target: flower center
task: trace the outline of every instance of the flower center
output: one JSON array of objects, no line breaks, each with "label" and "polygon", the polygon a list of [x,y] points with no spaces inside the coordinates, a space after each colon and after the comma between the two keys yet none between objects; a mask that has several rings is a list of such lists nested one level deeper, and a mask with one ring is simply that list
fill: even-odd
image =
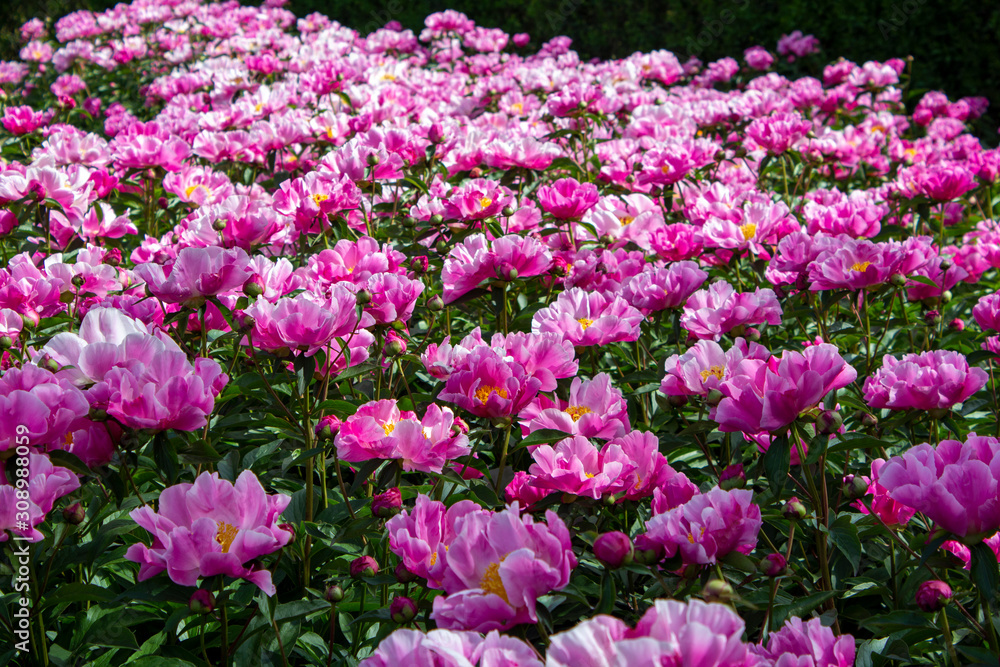
[{"label": "flower center", "polygon": [[671,171],[671,166],[668,164],[664,164],[666,165],[661,166],[661,173],[665,175],[669,174]]},{"label": "flower center", "polygon": [[[690,532],[687,537],[690,544],[695,544],[696,540],[693,532]],[[700,530],[700,534],[699,539],[704,537],[706,529],[703,525]]]},{"label": "flower center", "polygon": [[523,115],[523,104],[519,102],[511,105],[511,109],[518,115]]},{"label": "flower center", "polygon": [[496,394],[504,399],[508,398],[507,389],[493,385],[481,385],[474,391],[475,398],[480,402],[484,404],[486,403],[491,394]]},{"label": "flower center", "polygon": [[390,421],[382,425],[385,435],[388,436],[393,432],[396,424]]},{"label": "flower center", "polygon": [[201,185],[193,185],[185,188],[185,197],[189,199],[192,195],[192,193],[202,187]]},{"label": "flower center", "polygon": [[587,318],[580,318],[576,320],[581,324],[584,331],[593,324],[594,320]]},{"label": "flower center", "polygon": [[747,223],[740,226],[739,229],[744,239],[744,240],[748,241],[754,237],[757,229],[757,225],[752,223]]},{"label": "flower center", "polygon": [[724,371],[723,367],[716,365],[714,365],[709,368],[700,372],[701,377],[703,382],[707,380],[709,376],[714,376],[720,381],[723,379]]},{"label": "flower center", "polygon": [[593,412],[589,407],[583,406],[569,406],[563,411],[566,413],[572,418],[573,422],[577,422],[583,415],[591,413]]},{"label": "flower center", "polygon": [[871,265],[871,262],[865,261],[863,262],[856,262],[852,265],[851,270],[858,272],[865,272],[867,268]]},{"label": "flower center", "polygon": [[625,216],[620,218],[620,223],[622,226],[626,226],[630,224],[634,221],[634,217],[632,216],[627,215]]},{"label": "flower center", "polygon": [[329,199],[329,195],[323,194],[314,194],[310,196],[314,203],[318,206],[320,203]]},{"label": "flower center", "polygon": [[255,111],[256,113],[260,113],[263,105],[261,103],[257,103],[255,106]]},{"label": "flower center", "polygon": [[222,548],[222,553],[228,553],[231,546],[239,530],[234,526],[225,522],[218,523],[219,524],[215,540]]},{"label": "flower center", "polygon": [[507,556],[504,556],[500,561],[489,565],[483,575],[480,586],[487,594],[491,594],[498,595],[505,603],[510,604],[508,596],[499,573],[499,566]]},{"label": "flower center", "polygon": [[492,205],[493,201],[491,198],[485,196],[480,198],[479,202],[481,209],[485,209]]},{"label": "flower center", "polygon": [[386,73],[382,75],[382,80],[387,81],[395,81],[397,77],[394,75],[390,73]]}]

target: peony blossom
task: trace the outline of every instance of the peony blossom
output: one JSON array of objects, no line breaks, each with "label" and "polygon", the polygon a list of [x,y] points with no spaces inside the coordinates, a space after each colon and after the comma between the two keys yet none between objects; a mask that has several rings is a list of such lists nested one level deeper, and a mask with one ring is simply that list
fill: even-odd
[{"label": "peony blossom", "polygon": [[664,546],[668,558],[679,552],[685,563],[707,564],[714,563],[720,558],[733,551],[748,554],[755,548],[758,534],[762,524],[760,508],[752,502],[752,491],[739,489],[728,491],[716,487],[707,493],[695,495],[682,505],[656,515],[646,523],[646,534],[649,539]]},{"label": "peony blossom", "polygon": [[740,326],[748,326],[766,323],[773,325],[781,324],[782,310],[773,291],[769,289],[758,289],[754,292],[739,293],[728,283],[721,281],[696,292],[687,300],[680,322],[682,326],[698,338],[717,340],[724,334]]},{"label": "peony blossom", "polygon": [[957,352],[942,350],[934,350],[929,352],[903,355],[901,360],[887,354],[883,359],[883,366],[867,379],[864,386],[864,398],[872,408],[935,410],[949,409],[967,399],[985,386],[988,380],[988,374],[980,368],[970,367],[964,355]]},{"label": "peony blossom", "polygon": [[613,342],[638,340],[643,315],[619,296],[607,297],[595,292],[588,293],[581,288],[573,288],[561,294],[553,305],[536,312],[532,320],[532,332],[537,333],[555,332],[561,334],[576,346],[604,345]]}]

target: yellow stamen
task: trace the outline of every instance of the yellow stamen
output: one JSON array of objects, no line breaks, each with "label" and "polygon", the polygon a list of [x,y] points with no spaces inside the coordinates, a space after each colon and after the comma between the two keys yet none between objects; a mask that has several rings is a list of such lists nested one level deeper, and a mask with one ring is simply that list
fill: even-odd
[{"label": "yellow stamen", "polygon": [[515,114],[519,115],[523,115],[523,104],[519,102],[511,105],[511,109]]},{"label": "yellow stamen", "polygon": [[506,557],[505,555],[498,563],[494,563],[489,565],[483,575],[480,586],[486,594],[496,594],[503,599],[505,603],[510,604],[508,596],[499,573],[499,565]]},{"label": "yellow stamen", "polygon": [[627,215],[619,218],[621,226],[626,226],[630,224],[634,221],[634,217]]},{"label": "yellow stamen", "polygon": [[255,111],[256,113],[260,113],[263,105],[260,103],[259,103],[255,105]]},{"label": "yellow stamen", "polygon": [[396,76],[392,74],[387,72],[382,75],[382,80],[387,81],[395,81],[397,77]]},{"label": "yellow stamen", "polygon": [[752,223],[747,223],[740,226],[739,229],[744,239],[744,240],[748,241],[754,237],[757,229],[757,225]]},{"label": "yellow stamen", "polygon": [[708,369],[701,371],[700,374],[703,382],[707,380],[709,376],[715,376],[720,382],[723,378],[724,370],[722,367],[717,365],[713,365]]},{"label": "yellow stamen", "polygon": [[852,265],[851,270],[858,272],[865,272],[867,268],[871,265],[871,262],[865,261],[863,262],[856,262]]},{"label": "yellow stamen", "polygon": [[221,545],[223,553],[228,553],[233,541],[238,533],[238,529],[234,526],[225,522],[220,522],[215,539],[217,543]]},{"label": "yellow stamen", "polygon": [[493,201],[491,198],[483,196],[479,201],[481,209],[485,209],[492,205]]},{"label": "yellow stamen", "polygon": [[201,185],[193,185],[185,188],[185,197],[189,199],[191,198],[193,192],[202,187]]},{"label": "yellow stamen", "polygon": [[583,415],[591,413],[593,412],[589,407],[583,406],[569,406],[563,411],[571,417],[574,422],[577,422]]},{"label": "yellow stamen", "polygon": [[581,324],[584,331],[593,324],[594,320],[587,318],[580,318],[576,320]]},{"label": "yellow stamen", "polygon": [[491,394],[496,394],[504,399],[508,398],[507,390],[504,388],[491,385],[481,385],[475,390],[474,395],[477,400],[483,404],[486,403]]},{"label": "yellow stamen", "polygon": [[664,164],[666,165],[661,166],[661,172],[665,175],[669,174],[671,171],[671,166],[668,164]]},{"label": "yellow stamen", "polygon": [[390,421],[382,425],[385,435],[388,436],[393,432],[396,424]]},{"label": "yellow stamen", "polygon": [[317,206],[322,202],[329,199],[329,195],[323,194],[314,194],[310,196],[311,198]]}]

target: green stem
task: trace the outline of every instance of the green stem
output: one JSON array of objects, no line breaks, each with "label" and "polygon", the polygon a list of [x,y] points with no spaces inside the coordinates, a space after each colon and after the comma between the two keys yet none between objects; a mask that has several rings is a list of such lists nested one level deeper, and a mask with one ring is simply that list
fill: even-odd
[{"label": "green stem", "polygon": [[958,661],[957,655],[953,643],[953,639],[949,623],[947,617],[946,609],[941,609],[940,611],[942,632],[944,636],[946,648],[952,665],[954,667],[959,667],[960,663]]},{"label": "green stem", "polygon": [[512,426],[509,421],[505,429],[505,435],[497,475],[496,486],[495,488],[498,498],[503,484],[503,480],[510,439],[510,435]]}]

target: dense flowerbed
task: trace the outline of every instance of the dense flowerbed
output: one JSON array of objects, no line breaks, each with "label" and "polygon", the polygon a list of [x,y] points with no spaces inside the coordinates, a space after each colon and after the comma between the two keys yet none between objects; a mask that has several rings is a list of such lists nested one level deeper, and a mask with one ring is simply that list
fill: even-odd
[{"label": "dense flowerbed", "polygon": [[661,51],[608,62],[581,62],[563,37],[527,53],[528,37],[480,27],[456,11],[433,14],[419,36],[391,24],[365,37],[319,14],[298,19],[272,1],[261,7],[140,0],[111,10],[25,24],[21,61],[1,63],[0,308],[0,539],[4,544],[0,658],[21,664],[549,666],[671,665],[788,667],[988,663],[997,653],[1000,445],[994,366],[1000,327],[1000,226],[992,218],[1000,159],[966,131],[986,103],[932,92],[908,98],[907,62],[833,62],[816,78],[799,75],[803,63],[819,69],[816,39],[794,32],[776,45],[706,64]]}]

